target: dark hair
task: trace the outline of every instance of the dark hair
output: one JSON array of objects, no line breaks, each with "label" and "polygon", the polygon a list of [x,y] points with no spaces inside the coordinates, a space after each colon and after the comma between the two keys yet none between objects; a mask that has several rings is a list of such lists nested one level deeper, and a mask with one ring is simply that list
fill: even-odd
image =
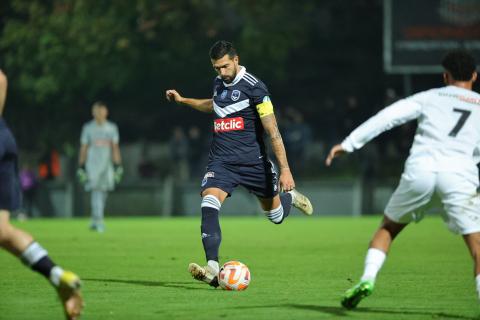
[{"label": "dark hair", "polygon": [[210,49],[209,54],[211,59],[213,60],[217,60],[223,57],[228,54],[230,58],[237,56],[237,52],[232,43],[229,42],[224,40],[220,40],[213,44],[213,45]]},{"label": "dark hair", "polygon": [[107,108],[107,105],[102,101],[96,101],[92,106],[92,108]]},{"label": "dark hair", "polygon": [[457,50],[449,51],[445,56],[442,62],[442,66],[451,74],[454,80],[461,81],[467,81],[471,80],[473,74],[476,70],[476,65],[474,57],[467,51],[459,49]]}]

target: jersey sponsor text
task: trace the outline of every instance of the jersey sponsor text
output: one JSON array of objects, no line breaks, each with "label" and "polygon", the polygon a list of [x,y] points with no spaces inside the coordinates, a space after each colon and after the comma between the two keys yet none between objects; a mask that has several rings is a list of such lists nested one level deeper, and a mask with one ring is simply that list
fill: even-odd
[{"label": "jersey sponsor text", "polygon": [[235,118],[227,118],[215,119],[214,122],[214,130],[216,133],[219,132],[223,132],[234,131],[243,130],[244,128],[244,121],[242,117],[237,117]]}]

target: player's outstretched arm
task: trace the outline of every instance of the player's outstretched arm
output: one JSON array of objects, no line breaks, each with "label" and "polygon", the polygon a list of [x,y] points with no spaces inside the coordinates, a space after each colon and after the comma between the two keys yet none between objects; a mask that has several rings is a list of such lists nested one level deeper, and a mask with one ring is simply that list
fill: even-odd
[{"label": "player's outstretched arm", "polygon": [[213,110],[213,99],[200,99],[186,98],[182,96],[174,89],[166,90],[166,99],[169,101],[173,101],[177,103],[177,104],[186,105],[196,110],[207,113],[211,113]]},{"label": "player's outstretched arm", "polygon": [[286,152],[280,132],[277,123],[274,113],[269,114],[260,118],[263,126],[266,132],[271,140],[271,146],[280,167],[280,186],[281,190],[285,191],[289,191],[295,188],[295,183],[289,167]]},{"label": "player's outstretched arm", "polygon": [[0,70],[0,117],[3,113],[3,112],[5,104],[7,92],[8,83],[6,75],[4,74],[2,70]]},{"label": "player's outstretched arm", "polygon": [[334,158],[335,158],[346,152],[350,153],[362,147],[377,136],[385,131],[389,130],[406,122],[415,119],[420,116],[422,105],[416,100],[421,99],[421,93],[410,99],[403,99],[396,102],[382,110],[355,129],[343,142],[332,147],[325,161],[326,166],[330,166]]}]

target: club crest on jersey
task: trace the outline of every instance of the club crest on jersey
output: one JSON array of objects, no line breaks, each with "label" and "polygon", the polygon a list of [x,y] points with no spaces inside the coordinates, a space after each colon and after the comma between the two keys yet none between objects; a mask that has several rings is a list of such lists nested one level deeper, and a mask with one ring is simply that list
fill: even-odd
[{"label": "club crest on jersey", "polygon": [[227,90],[223,90],[220,97],[222,98],[220,99],[225,99],[227,95]]},{"label": "club crest on jersey", "polygon": [[234,131],[243,130],[244,128],[244,121],[242,117],[237,117],[235,118],[227,118],[215,119],[214,122],[214,132],[218,133],[219,132],[223,132]]},{"label": "club crest on jersey", "polygon": [[241,94],[239,90],[233,90],[231,95],[231,99],[234,101],[237,101],[240,97]]}]

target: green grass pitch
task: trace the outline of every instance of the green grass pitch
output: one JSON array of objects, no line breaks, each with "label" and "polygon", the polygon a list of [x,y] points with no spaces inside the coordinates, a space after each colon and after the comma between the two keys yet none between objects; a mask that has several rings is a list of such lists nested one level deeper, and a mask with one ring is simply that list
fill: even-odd
[{"label": "green grass pitch", "polygon": [[[198,218],[120,218],[107,220],[107,231],[103,234],[89,232],[87,219],[59,220],[33,220],[15,224],[32,233],[38,241],[48,249],[52,258],[61,265],[78,273],[83,279],[83,292],[86,302],[83,319],[276,319],[316,319],[341,318],[364,319],[476,319],[480,314],[472,274],[472,262],[462,239],[449,233],[437,217],[428,218],[417,225],[409,226],[397,240],[378,278],[375,293],[360,304],[357,310],[347,311],[341,308],[339,302],[340,295],[358,279],[363,267],[363,261],[368,241],[380,220],[379,216],[367,218],[308,218],[290,217],[281,225],[274,225],[261,217],[237,218],[222,218],[223,243],[221,249],[221,261],[239,260],[247,264],[253,274],[250,286],[245,292],[230,292],[211,288],[192,279],[187,272],[189,262],[204,262]],[[5,252],[0,252],[0,319],[54,320],[62,318],[62,312],[53,290],[45,279],[23,267],[20,262]]]}]

